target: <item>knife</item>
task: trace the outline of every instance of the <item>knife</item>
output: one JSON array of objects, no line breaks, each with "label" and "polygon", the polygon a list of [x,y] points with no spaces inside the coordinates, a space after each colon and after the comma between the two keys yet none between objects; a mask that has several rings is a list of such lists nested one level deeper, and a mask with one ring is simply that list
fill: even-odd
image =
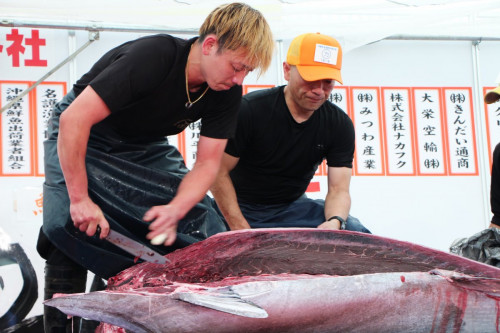
[{"label": "knife", "polygon": [[[166,257],[160,254],[154,250],[114,230],[110,230],[108,235],[105,239],[111,243],[131,254],[146,261],[159,264],[165,264],[171,262]],[[98,228],[98,232],[101,230]]]}]

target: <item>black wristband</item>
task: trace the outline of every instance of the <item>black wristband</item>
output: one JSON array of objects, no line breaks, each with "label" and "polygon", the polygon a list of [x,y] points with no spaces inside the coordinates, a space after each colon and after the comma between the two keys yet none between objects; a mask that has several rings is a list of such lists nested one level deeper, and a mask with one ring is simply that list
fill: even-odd
[{"label": "black wristband", "polygon": [[346,225],[346,221],[342,218],[338,216],[333,216],[329,218],[328,217],[327,221],[332,221],[330,220],[337,219],[340,223],[340,228],[341,230],[345,230]]}]

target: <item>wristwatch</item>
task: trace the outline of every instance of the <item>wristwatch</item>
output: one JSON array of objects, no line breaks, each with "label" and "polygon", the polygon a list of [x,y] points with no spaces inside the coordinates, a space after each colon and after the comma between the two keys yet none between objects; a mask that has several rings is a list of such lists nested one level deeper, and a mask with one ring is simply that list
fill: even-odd
[{"label": "wristwatch", "polygon": [[342,218],[338,216],[333,216],[329,218],[328,217],[327,221],[332,221],[330,220],[337,219],[340,223],[340,230],[345,230],[346,226],[346,221]]}]

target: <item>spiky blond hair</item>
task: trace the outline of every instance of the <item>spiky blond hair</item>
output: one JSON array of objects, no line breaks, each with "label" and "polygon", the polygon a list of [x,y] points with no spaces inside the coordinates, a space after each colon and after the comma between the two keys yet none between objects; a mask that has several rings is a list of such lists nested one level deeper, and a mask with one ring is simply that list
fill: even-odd
[{"label": "spiky blond hair", "polygon": [[270,27],[261,12],[243,3],[232,3],[219,6],[209,14],[202,25],[199,30],[199,39],[201,43],[207,35],[212,34],[216,35],[218,39],[219,51],[226,49],[234,51],[243,48],[247,53],[247,58],[253,68],[258,68],[261,74],[268,69],[272,59],[274,47],[274,41]]}]

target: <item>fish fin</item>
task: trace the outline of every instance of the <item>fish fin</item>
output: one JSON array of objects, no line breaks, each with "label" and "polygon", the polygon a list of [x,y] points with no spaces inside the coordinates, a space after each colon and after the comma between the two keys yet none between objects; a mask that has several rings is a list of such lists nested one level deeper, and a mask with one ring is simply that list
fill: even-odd
[{"label": "fish fin", "polygon": [[227,289],[219,290],[204,291],[201,293],[182,292],[176,293],[175,298],[192,304],[202,306],[216,310],[233,314],[245,317],[256,318],[267,318],[268,314],[264,309],[252,302],[242,299],[239,294]]},{"label": "fish fin", "polygon": [[455,286],[463,288],[467,290],[471,290],[484,293],[492,297],[496,298],[500,298],[500,278],[495,278],[476,276],[472,276],[467,274],[451,271],[435,269],[428,272],[432,275],[436,275],[441,277],[445,279],[449,282],[454,284]]}]

